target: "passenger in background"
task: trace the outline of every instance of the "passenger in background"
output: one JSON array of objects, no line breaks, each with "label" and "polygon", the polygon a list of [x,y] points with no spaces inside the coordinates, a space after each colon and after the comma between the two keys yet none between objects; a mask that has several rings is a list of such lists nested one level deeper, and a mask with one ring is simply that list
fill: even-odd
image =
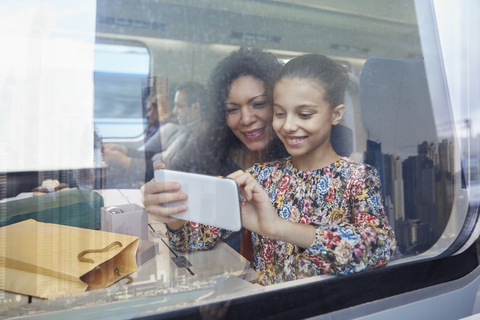
[{"label": "passenger in background", "polygon": [[[147,99],[146,103],[148,107],[146,116],[148,121],[151,118],[158,117],[159,127],[156,131],[153,127],[150,131],[147,124],[145,143],[136,150],[140,151],[145,151],[145,158],[148,159],[155,153],[167,147],[175,137],[175,132],[180,128],[169,116],[167,105],[159,104],[159,98],[157,93],[152,93]],[[140,157],[139,154],[132,152],[132,157]]]},{"label": "passenger in background", "polygon": [[145,132],[144,144],[136,150],[130,149],[124,146],[115,144],[107,144],[104,149],[105,155],[104,153],[105,162],[111,167],[124,168],[128,168],[130,163],[130,153],[136,157],[139,155],[135,151],[145,151],[149,152],[161,150],[161,142],[159,128],[165,124],[167,116],[167,106],[158,106],[157,95],[153,93],[148,96],[145,102],[146,110],[147,126]]},{"label": "passenger in background", "polygon": [[[110,144],[105,147],[105,160],[108,165],[126,170],[125,178],[129,181],[126,183],[132,187],[136,187],[153,178],[153,161],[159,159],[166,161],[174,156],[178,150],[182,148],[189,139],[191,130],[199,126],[205,107],[204,99],[205,95],[205,89],[201,84],[194,82],[188,82],[178,86],[175,93],[173,113],[177,116],[179,124],[169,122],[163,123],[166,118],[166,110],[161,109],[160,116],[157,116],[162,124],[159,129],[148,138],[143,146],[137,150],[132,150],[122,146]],[[154,119],[157,108],[156,98],[147,99],[154,108],[149,108],[147,114],[148,119]]]},{"label": "passenger in background", "polygon": [[179,151],[191,140],[194,134],[198,133],[202,123],[202,119],[205,119],[206,115],[207,106],[205,102],[206,96],[206,91],[203,85],[196,82],[187,82],[178,86],[175,93],[173,114],[175,115],[179,124],[183,126],[183,129],[181,133],[169,147],[164,149],[163,151],[154,155],[148,165],[147,170],[151,170],[150,179],[153,178],[153,161],[157,160],[161,160],[166,163],[171,162]]},{"label": "passenger in background", "polygon": [[157,132],[160,127],[160,122],[164,124],[164,121],[159,121],[159,119],[166,112],[158,112],[158,105],[156,97],[150,94],[146,101],[147,109],[147,113],[146,115],[147,119],[147,123],[146,134],[144,140],[146,144],[153,135]]},{"label": "passenger in background", "polygon": [[202,120],[206,117],[207,104],[205,103],[206,93],[204,86],[196,82],[187,82],[177,87],[174,102],[174,107],[173,112],[182,128],[179,132],[174,141],[166,148],[161,152],[157,153],[147,162],[146,173],[147,181],[153,178],[154,167],[152,162],[159,160],[164,163],[169,163],[173,162],[177,154],[181,153],[190,140],[194,140],[198,135],[204,123]]}]

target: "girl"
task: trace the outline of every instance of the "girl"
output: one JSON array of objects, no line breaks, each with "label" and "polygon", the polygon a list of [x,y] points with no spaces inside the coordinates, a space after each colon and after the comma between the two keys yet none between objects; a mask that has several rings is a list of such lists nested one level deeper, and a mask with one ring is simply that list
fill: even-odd
[{"label": "girl", "polygon": [[[266,285],[327,273],[346,274],[383,266],[388,262],[395,246],[395,238],[385,216],[381,198],[381,188],[377,171],[372,167],[338,156],[333,149],[330,142],[332,127],[340,122],[345,109],[343,103],[344,93],[348,80],[348,75],[342,67],[323,55],[311,54],[295,58],[286,64],[276,81],[273,88],[274,110],[273,128],[291,156],[283,160],[255,165],[246,172],[238,171],[230,175],[239,185],[241,195],[247,200],[242,209],[242,223],[245,228],[252,231],[253,255],[253,268],[260,274],[259,283]],[[173,243],[181,244],[171,232]],[[201,233],[205,235],[208,228],[204,227]]]}]

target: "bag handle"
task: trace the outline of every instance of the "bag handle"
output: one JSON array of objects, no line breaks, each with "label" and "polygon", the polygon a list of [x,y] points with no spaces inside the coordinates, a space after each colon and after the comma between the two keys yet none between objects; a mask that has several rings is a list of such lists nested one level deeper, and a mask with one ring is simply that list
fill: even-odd
[{"label": "bag handle", "polygon": [[[129,284],[133,283],[133,278],[130,276],[128,275],[123,277],[129,279],[127,280],[129,281],[124,284]],[[121,274],[120,273],[118,268],[117,267],[114,271],[114,272],[118,277],[122,278]]]},{"label": "bag handle", "polygon": [[122,247],[123,246],[121,242],[119,241],[115,241],[101,249],[91,249],[85,250],[79,253],[77,257],[79,261],[84,262],[94,263],[94,260],[87,258],[82,257],[86,254],[91,253],[107,252],[112,248],[116,246]]},{"label": "bag handle", "polygon": [[[84,262],[94,263],[94,260],[87,258],[82,257],[86,254],[91,253],[107,252],[112,248],[116,246],[123,247],[122,243],[118,241],[115,241],[101,249],[91,249],[85,250],[79,253],[77,257],[79,261]],[[128,281],[126,284],[129,284],[133,282],[133,278],[128,275],[124,277],[128,279]],[[122,277],[120,273],[118,268],[117,267],[114,271],[114,272],[118,277]]]}]

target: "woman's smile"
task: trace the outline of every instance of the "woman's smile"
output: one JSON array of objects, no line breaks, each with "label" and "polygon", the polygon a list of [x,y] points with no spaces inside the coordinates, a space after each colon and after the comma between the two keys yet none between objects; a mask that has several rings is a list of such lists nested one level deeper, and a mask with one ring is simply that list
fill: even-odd
[{"label": "woman's smile", "polygon": [[251,140],[256,140],[262,137],[267,127],[265,125],[264,127],[247,131],[243,131],[242,133],[243,133],[246,139]]}]

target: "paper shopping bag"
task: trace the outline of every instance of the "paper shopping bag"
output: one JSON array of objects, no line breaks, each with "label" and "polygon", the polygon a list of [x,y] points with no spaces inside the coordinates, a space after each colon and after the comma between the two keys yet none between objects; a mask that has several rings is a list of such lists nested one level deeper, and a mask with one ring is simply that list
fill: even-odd
[{"label": "paper shopping bag", "polygon": [[88,288],[93,289],[105,287],[138,270],[135,257],[138,244],[138,237],[48,223],[42,223],[31,219],[0,228],[0,277],[5,280],[0,282],[0,289],[43,298],[51,298],[84,291]]}]

